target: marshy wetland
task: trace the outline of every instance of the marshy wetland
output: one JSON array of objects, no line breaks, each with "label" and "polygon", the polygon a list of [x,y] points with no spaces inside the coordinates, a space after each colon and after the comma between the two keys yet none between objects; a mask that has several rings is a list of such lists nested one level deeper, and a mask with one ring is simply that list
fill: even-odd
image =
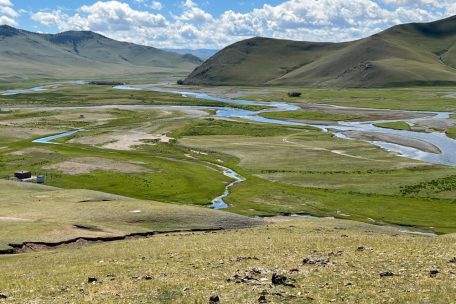
[{"label": "marshy wetland", "polygon": [[[375,303],[387,299],[400,299],[405,303],[421,298],[448,304],[454,297],[454,263],[447,263],[456,253],[452,233],[456,233],[456,195],[455,141],[450,137],[456,125],[456,100],[447,97],[455,88],[373,89],[301,89],[302,97],[290,98],[286,93],[297,88],[259,88],[156,86],[144,85],[116,88],[76,82],[58,85],[44,84],[41,90],[13,92],[0,96],[0,175],[6,180],[0,181],[0,250],[12,250],[16,244],[54,243],[81,238],[100,238],[99,243],[85,247],[83,241],[49,252],[33,246],[25,254],[1,257],[0,262],[9,270],[1,275],[0,292],[5,292],[13,303],[29,302],[37,297],[57,302],[66,300],[129,303],[132,299],[164,303],[206,303],[212,294],[217,294],[228,303],[255,303],[263,293],[270,303],[316,303],[353,301],[361,290],[369,290],[361,299]],[[46,176],[46,186],[6,181],[14,172],[24,169]],[[146,239],[105,243],[101,239],[155,231],[182,231],[176,234],[159,235]],[[54,268],[52,278],[47,280],[45,264],[71,259],[67,269],[79,269],[76,276],[62,267]],[[286,274],[296,287],[270,284],[272,273]],[[322,219],[280,218],[278,214],[308,214]],[[309,257],[329,259],[328,263],[305,265],[302,260]],[[37,270],[28,275],[15,266],[23,262]],[[29,293],[18,287],[24,275],[30,277],[25,290],[40,290]],[[198,277],[198,287],[184,278],[192,273]],[[410,231],[436,233],[435,237],[411,235]],[[224,211],[211,210],[215,198]],[[379,272],[394,272],[391,278],[380,278]],[[212,229],[215,233],[191,232],[192,229]],[[96,284],[86,284],[87,277],[97,277]],[[406,260],[402,253],[411,251],[417,252]],[[439,274],[431,278],[428,271],[439,269]],[[122,292],[116,291],[115,284],[123,285]],[[393,289],[400,281],[403,291]],[[43,262],[43,266],[36,266],[36,257]],[[166,263],[177,266],[170,271]]]}]

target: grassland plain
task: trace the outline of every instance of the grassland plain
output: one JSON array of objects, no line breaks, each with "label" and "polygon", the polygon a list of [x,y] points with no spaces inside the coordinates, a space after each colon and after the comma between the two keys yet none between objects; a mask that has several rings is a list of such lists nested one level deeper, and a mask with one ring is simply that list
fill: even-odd
[{"label": "grassland plain", "polygon": [[[429,111],[454,111],[456,108],[454,94],[456,87],[430,87],[367,89],[334,89],[328,88],[324,89],[301,87],[269,87],[265,88],[245,87],[237,87],[242,93],[243,98],[250,100],[279,101],[284,101],[299,104],[315,103],[318,104],[327,104],[343,106],[369,108],[406,110]],[[287,93],[292,91],[302,92],[302,96],[298,98],[290,98]],[[224,87],[220,87],[219,91],[223,91]]]},{"label": "grassland plain", "polygon": [[[150,110],[118,109],[113,108],[84,110],[86,119],[80,120],[81,109],[52,111],[24,110],[2,114],[3,133],[18,136],[17,127],[21,130],[45,129],[50,134],[73,128],[84,128],[83,132],[58,140],[65,145],[39,146],[46,151],[36,149],[38,145],[30,143],[31,138],[41,136],[30,134],[16,139],[5,136],[2,143],[0,174],[7,175],[19,168],[28,168],[37,173],[47,173],[49,185],[67,188],[88,188],[132,197],[166,202],[205,205],[221,193],[228,180],[214,164],[229,166],[247,178],[247,184],[234,187],[228,200],[231,204],[231,211],[251,215],[272,215],[282,212],[309,213],[362,220],[415,226],[439,232],[452,232],[455,228],[452,224],[452,200],[456,191],[453,181],[454,172],[452,168],[428,165],[421,162],[398,157],[364,142],[343,140],[309,127],[292,127],[222,120],[210,118],[211,111],[187,111],[163,107],[164,104],[205,104],[205,101],[162,93],[134,91],[113,91],[109,88],[96,86],[70,86],[30,96],[40,99],[41,105],[48,105],[46,94],[61,94],[61,102],[68,105],[109,104],[146,104],[159,106]],[[132,171],[108,166],[104,168],[92,167],[88,172],[75,174],[67,171],[88,157],[140,168]],[[144,137],[126,150],[107,149],[108,144],[139,134]],[[164,134],[177,139],[177,143],[165,144],[149,138],[151,134]],[[17,102],[21,106],[30,102],[23,97],[6,97],[5,103]],[[430,219],[423,220],[430,211],[439,213]],[[240,94],[249,94],[253,90],[245,89]],[[395,204],[400,204],[396,211],[390,211]],[[269,195],[274,203],[264,202]],[[327,119],[328,113],[318,117]],[[271,94],[278,94],[274,88]],[[401,212],[410,213],[404,217]],[[285,95],[283,88],[280,94]]]},{"label": "grassland plain", "polygon": [[[48,303],[208,303],[211,295],[218,295],[222,303],[258,303],[261,296],[265,297],[268,303],[449,303],[456,302],[454,280],[455,264],[449,262],[455,255],[454,234],[431,238],[404,234],[395,229],[348,221],[325,219],[301,219],[289,220],[275,219],[273,223],[251,229],[221,231],[216,233],[188,233],[173,235],[162,235],[147,239],[122,241],[113,243],[102,243],[80,248],[70,248],[12,256],[1,256],[0,291],[7,296],[5,303],[29,303],[37,301]],[[294,287],[271,283],[274,273],[285,276]],[[391,272],[391,276],[380,276],[386,272]],[[88,278],[94,278],[93,283],[88,283]]]},{"label": "grassland plain", "polygon": [[[161,201],[194,204],[209,204],[213,198],[223,192],[224,184],[230,180],[223,176],[216,167],[196,159],[190,159],[184,155],[192,152],[187,149],[158,143],[152,146],[134,151],[127,151],[111,150],[91,145],[75,144],[67,145],[45,145],[33,144],[30,139],[15,140],[5,140],[7,145],[0,155],[1,162],[0,169],[0,175],[5,176],[10,175],[19,168],[26,168],[36,173],[46,174],[50,185],[67,188],[84,188],[114,193],[144,199],[153,199]],[[59,164],[73,161],[74,159],[88,156],[140,167],[143,170],[121,170],[111,167],[96,167],[85,174],[63,174],[58,168]],[[135,113],[119,111],[121,115],[127,115],[129,119],[124,116],[112,122],[108,122],[105,127],[95,126],[88,135],[93,136],[95,132],[112,132],[112,128],[116,128],[116,132],[121,132],[122,126],[128,125],[128,129],[136,127],[134,122],[139,117],[147,117],[147,113]],[[46,122],[50,118],[46,116]],[[30,127],[26,123],[24,127]]]}]

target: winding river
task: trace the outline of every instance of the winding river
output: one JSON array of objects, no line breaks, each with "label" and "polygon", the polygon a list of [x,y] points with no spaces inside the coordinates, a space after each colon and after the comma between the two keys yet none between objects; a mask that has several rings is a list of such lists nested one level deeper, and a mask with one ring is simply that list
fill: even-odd
[{"label": "winding river", "polygon": [[[388,151],[394,152],[401,156],[430,163],[451,166],[456,166],[456,140],[447,137],[446,134],[438,132],[428,133],[412,131],[388,129],[374,126],[375,123],[404,121],[410,124],[414,124],[420,121],[446,119],[450,118],[451,112],[424,112],[429,114],[419,118],[390,120],[380,120],[361,122],[352,122],[340,121],[334,124],[322,125],[272,119],[265,118],[259,115],[266,112],[295,111],[300,109],[300,107],[282,102],[264,102],[216,97],[203,93],[187,91],[181,91],[154,86],[142,85],[135,86],[117,86],[113,89],[124,90],[145,90],[175,94],[231,104],[270,107],[264,110],[254,111],[229,107],[216,107],[216,116],[228,118],[239,118],[251,121],[274,124],[294,126],[309,126],[321,129],[322,131],[331,132],[338,137],[348,139],[353,139],[343,133],[349,131],[354,131],[364,133],[376,133],[400,136],[404,138],[420,141],[430,144],[436,147],[441,153],[426,152],[418,149],[403,145],[380,141],[368,141],[373,144],[382,148]],[[396,110],[388,110],[388,111],[400,113],[417,113],[419,112]],[[340,108],[357,110],[361,108],[339,107]]]},{"label": "winding river", "polygon": [[[306,123],[282,120],[270,119],[260,116],[264,112],[297,111],[300,107],[283,102],[266,102],[236,99],[231,99],[212,96],[205,93],[178,90],[151,85],[124,85],[112,87],[117,90],[138,90],[168,93],[225,103],[229,105],[218,107],[196,106],[168,106],[172,108],[184,108],[215,109],[217,117],[232,118],[240,118],[250,121],[280,125],[297,126],[309,126],[318,128],[325,132],[330,132],[339,138],[352,139],[346,132],[375,133],[399,136],[406,138],[423,142],[430,144],[437,148],[441,153],[427,152],[408,146],[381,141],[368,141],[388,151],[394,152],[401,156],[430,163],[451,166],[456,166],[456,141],[439,132],[428,133],[402,130],[398,130],[376,127],[374,123],[404,121],[410,124],[414,124],[421,121],[429,120],[448,119],[452,113],[448,112],[428,112],[420,118],[389,120],[382,120],[359,122],[350,122],[342,121],[325,125],[310,124]],[[223,194],[212,201],[213,208],[219,209],[228,207],[224,200],[229,194],[229,189],[233,186],[246,180],[241,175],[228,168],[220,166],[224,175],[235,180],[227,185]],[[12,90],[0,93],[2,95],[10,95],[36,93],[60,86],[62,84],[55,84],[30,89]],[[51,144],[53,140],[73,134],[81,130],[75,130],[38,139],[32,142]],[[93,106],[89,108],[116,108],[123,109],[156,108],[156,106],[140,105],[105,105],[101,106]],[[255,111],[230,107],[229,104],[267,107],[266,109]],[[47,110],[82,109],[89,107],[49,107],[40,109]],[[394,110],[387,110],[392,112],[405,113],[424,113],[420,112]],[[334,106],[332,107],[356,110],[361,108],[340,107]],[[83,85],[84,81],[71,82]]]}]

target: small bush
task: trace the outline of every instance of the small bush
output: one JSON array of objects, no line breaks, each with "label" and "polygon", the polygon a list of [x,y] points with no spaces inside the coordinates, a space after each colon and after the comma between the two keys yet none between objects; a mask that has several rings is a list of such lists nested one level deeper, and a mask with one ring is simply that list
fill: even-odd
[{"label": "small bush", "polygon": [[184,83],[184,81],[180,79],[180,80],[177,81],[178,86],[179,85],[183,85]]},{"label": "small bush", "polygon": [[297,92],[289,92],[288,95],[290,97],[300,97],[302,94],[303,93]]}]

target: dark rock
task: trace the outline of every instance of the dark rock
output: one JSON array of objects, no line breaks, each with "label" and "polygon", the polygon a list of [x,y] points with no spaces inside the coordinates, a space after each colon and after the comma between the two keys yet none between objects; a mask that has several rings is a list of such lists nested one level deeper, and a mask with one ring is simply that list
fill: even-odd
[{"label": "dark rock", "polygon": [[243,283],[253,285],[261,285],[262,283],[254,277],[247,275],[243,277],[239,276],[241,275],[236,274],[231,278],[226,281],[231,282],[233,282],[238,284]]},{"label": "dark rock", "polygon": [[439,270],[435,269],[431,269],[429,273],[430,277],[433,277],[431,278],[435,277],[439,274]]},{"label": "dark rock", "polygon": [[7,299],[8,298],[5,294],[1,293],[0,294],[0,300],[3,299]]},{"label": "dark rock", "polygon": [[366,248],[363,246],[359,246],[356,251],[361,252],[365,251]]},{"label": "dark rock", "polygon": [[322,265],[326,265],[330,263],[330,260],[327,258],[315,258],[317,259],[311,258],[305,258],[302,263],[304,264],[302,265],[314,265],[318,264]]},{"label": "dark rock", "polygon": [[275,285],[281,285],[291,287],[295,287],[295,285],[291,283],[287,282],[290,280],[287,277],[279,274],[273,273],[272,278],[272,284]]},{"label": "dark rock", "polygon": [[143,278],[143,280],[152,280],[153,278],[153,277],[149,275],[145,275]]},{"label": "dark rock", "polygon": [[454,257],[448,261],[450,262],[448,263],[452,263],[456,264],[456,257]]},{"label": "dark rock", "polygon": [[267,303],[267,299],[265,295],[260,295],[259,299],[258,297],[258,302],[261,303]]},{"label": "dark rock", "polygon": [[293,269],[291,269],[290,272],[292,273],[297,272],[295,273],[299,272],[299,269],[295,268]]},{"label": "dark rock", "polygon": [[98,283],[98,279],[93,277],[89,277],[87,281],[89,284],[93,284]]},{"label": "dark rock", "polygon": [[209,300],[209,304],[216,304],[220,303],[220,299],[218,295],[212,295]]},{"label": "dark rock", "polygon": [[393,272],[389,271],[384,271],[386,272],[381,272],[380,275],[380,277],[391,277],[395,275]]}]

